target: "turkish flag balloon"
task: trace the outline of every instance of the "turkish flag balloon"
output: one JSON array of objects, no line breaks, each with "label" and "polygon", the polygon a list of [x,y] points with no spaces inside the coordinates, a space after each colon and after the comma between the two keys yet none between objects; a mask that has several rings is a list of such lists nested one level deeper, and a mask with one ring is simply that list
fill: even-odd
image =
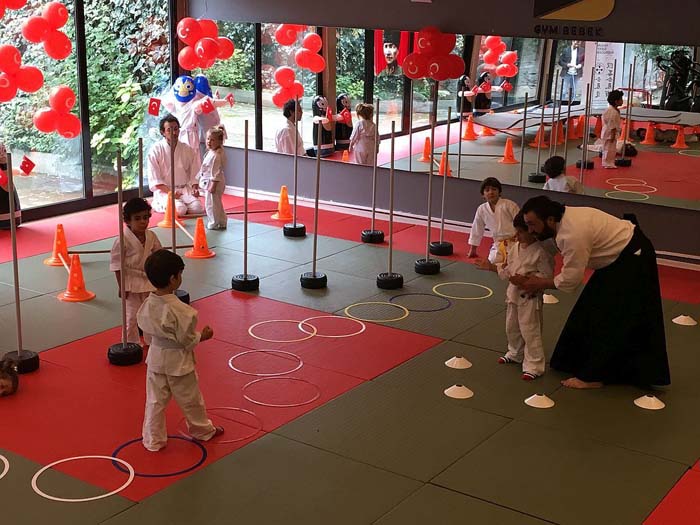
[{"label": "turkish flag balloon", "polygon": [[4,44],[6,45],[0,45],[0,71],[13,75],[18,71],[21,65],[21,55],[15,46]]},{"label": "turkish flag balloon", "polygon": [[219,49],[217,41],[213,38],[207,37],[203,37],[196,43],[194,47],[195,53],[199,59],[203,59],[207,60],[216,59]]},{"label": "turkish flag balloon", "polygon": [[487,48],[492,49],[496,46],[502,41],[500,36],[490,35],[485,38],[484,43]]},{"label": "turkish flag balloon", "polygon": [[449,54],[453,51],[456,44],[456,35],[451,33],[445,34],[441,33],[438,38],[435,39],[436,54],[441,55],[445,55]]},{"label": "turkish flag balloon", "polygon": [[317,53],[321,50],[322,46],[322,39],[318,34],[314,33],[309,33],[304,36],[302,43],[302,47],[307,49],[313,53]]},{"label": "turkish flag balloon", "polygon": [[224,37],[218,37],[216,40],[219,47],[219,51],[216,58],[223,60],[227,60],[233,55],[235,48],[233,41],[228,38]]},{"label": "turkish flag balloon", "polygon": [[215,62],[216,58],[213,58],[209,59],[199,59],[198,63],[198,67],[202,69],[207,69],[211,67],[212,67]]},{"label": "turkish flag balloon", "polygon": [[59,116],[57,124],[57,131],[63,138],[72,139],[78,137],[81,130],[81,124],[78,117],[71,113],[67,113]]},{"label": "turkish flag balloon", "polygon": [[33,116],[33,123],[37,130],[44,133],[50,133],[56,130],[59,114],[56,110],[49,108],[43,108],[36,111]]},{"label": "turkish flag balloon", "polygon": [[9,9],[14,10],[18,10],[22,8],[26,5],[27,1],[28,0],[6,0],[5,3],[6,8]]},{"label": "turkish flag balloon", "polygon": [[429,60],[428,73],[430,77],[437,81],[443,81],[448,79],[450,74],[449,67],[449,58],[445,55],[439,55],[433,57]]},{"label": "turkish flag balloon", "polygon": [[424,55],[413,52],[405,57],[402,67],[404,73],[408,78],[415,79],[424,78],[428,72],[428,58]]},{"label": "turkish flag balloon", "polygon": [[275,32],[275,38],[277,42],[281,45],[286,46],[292,45],[296,40],[296,35],[297,31],[293,28],[286,24],[281,24]]},{"label": "turkish flag balloon", "polygon": [[51,2],[46,5],[42,11],[42,16],[46,21],[51,29],[58,29],[64,26],[68,20],[69,14],[67,8],[62,4],[58,2]]},{"label": "turkish flag balloon", "polygon": [[67,113],[74,107],[76,100],[75,94],[69,86],[65,85],[60,85],[51,89],[49,96],[49,103],[50,107],[60,113]]},{"label": "turkish flag balloon", "polygon": [[309,62],[308,69],[315,73],[319,73],[323,71],[326,67],[326,63],[324,58],[320,54],[311,53],[309,58]]},{"label": "turkish flag balloon", "polygon": [[58,30],[54,30],[49,32],[44,41],[44,49],[47,55],[52,58],[58,60],[62,60],[66,58],[71,54],[72,48],[72,44],[69,38],[65,34]]},{"label": "turkish flag balloon", "polygon": [[440,32],[437,28],[430,26],[432,27],[427,27],[420,30],[416,39],[416,52],[423,55],[432,56],[436,54],[437,50],[437,41],[441,36]]},{"label": "turkish flag balloon", "polygon": [[200,19],[196,22],[198,22],[202,32],[202,37],[206,37],[214,39],[218,38],[218,28],[217,24],[213,20],[207,19]]},{"label": "turkish flag balloon", "polygon": [[178,62],[181,67],[185,70],[192,70],[198,67],[199,63],[199,60],[192,46],[187,46],[182,49],[178,54]]},{"label": "turkish flag balloon", "polygon": [[292,86],[295,80],[295,73],[293,69],[287,66],[283,66],[277,68],[274,73],[274,77],[276,82],[282,87],[287,87]]},{"label": "turkish flag balloon", "polygon": [[499,54],[493,51],[494,50],[489,50],[484,54],[483,59],[484,63],[487,64],[496,64],[498,60]]},{"label": "turkish flag balloon", "polygon": [[503,53],[500,59],[500,61],[504,64],[509,64],[514,65],[517,60],[517,52],[515,51],[508,51],[504,53]]},{"label": "turkish flag balloon", "polygon": [[43,73],[37,68],[33,66],[21,66],[15,77],[16,79],[18,89],[28,93],[32,93],[38,91],[43,86],[44,80]]},{"label": "turkish flag balloon", "polygon": [[0,73],[0,103],[7,102],[11,100],[15,96],[17,91],[17,87],[15,77],[3,72],[4,73]]},{"label": "turkish flag balloon", "polygon": [[193,17],[185,17],[178,22],[176,31],[179,39],[189,46],[194,46],[199,39],[203,36],[200,24]]},{"label": "turkish flag balloon", "polygon": [[447,54],[447,60],[448,78],[457,78],[463,74],[466,68],[464,60],[459,56],[455,54]]},{"label": "turkish flag balloon", "polygon": [[43,41],[49,32],[50,28],[48,22],[43,17],[37,16],[31,16],[25,20],[22,26],[22,33],[25,39],[33,43],[38,43]]}]

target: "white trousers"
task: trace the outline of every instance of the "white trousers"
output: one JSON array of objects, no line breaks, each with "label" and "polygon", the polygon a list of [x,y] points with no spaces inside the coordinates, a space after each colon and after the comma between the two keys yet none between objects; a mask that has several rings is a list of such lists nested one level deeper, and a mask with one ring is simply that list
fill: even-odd
[{"label": "white trousers", "polygon": [[543,375],[545,371],[545,358],[542,340],[542,301],[541,296],[527,300],[522,306],[508,301],[506,316],[506,331],[508,343],[508,351],[505,357],[523,365],[523,371],[537,376]]},{"label": "white trousers", "polygon": [[602,166],[615,166],[615,162],[617,150],[617,140],[605,140],[603,144],[602,153]]},{"label": "white trousers", "polygon": [[227,224],[227,216],[223,205],[222,198],[224,191],[224,185],[222,181],[218,181],[215,193],[207,191],[205,193],[205,208],[208,220],[206,228],[211,229],[226,228]]},{"label": "white trousers", "polygon": [[[204,209],[200,200],[191,193],[192,189],[188,186],[183,188],[177,188],[181,193],[180,197],[175,199],[176,213],[180,216],[191,214],[200,214],[204,213]],[[165,213],[168,199],[168,194],[157,189],[154,191],[152,204],[153,210],[159,213]]]},{"label": "white trousers", "polygon": [[167,434],[165,410],[169,401],[173,397],[185,416],[190,435],[196,439],[205,441],[214,436],[215,428],[211,421],[207,416],[204,400],[198,385],[198,377],[195,371],[183,376],[172,376],[148,371],[146,378],[146,403],[142,434],[143,438],[143,446],[150,451],[156,451],[164,447],[167,442]]},{"label": "white trousers", "polygon": [[[126,305],[126,317],[127,339],[127,343],[140,343],[137,320],[137,314],[138,310],[148,296],[150,292],[127,292],[125,301]],[[150,344],[150,336],[144,333],[144,338],[147,344]]]}]

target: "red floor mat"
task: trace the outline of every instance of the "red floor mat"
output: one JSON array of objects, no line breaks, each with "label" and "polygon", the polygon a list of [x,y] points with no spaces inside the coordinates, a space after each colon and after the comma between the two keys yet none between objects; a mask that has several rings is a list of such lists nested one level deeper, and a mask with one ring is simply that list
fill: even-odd
[{"label": "red floor mat", "polygon": [[700,472],[693,470],[688,470],[644,522],[644,525],[695,525],[700,524],[700,482]]}]

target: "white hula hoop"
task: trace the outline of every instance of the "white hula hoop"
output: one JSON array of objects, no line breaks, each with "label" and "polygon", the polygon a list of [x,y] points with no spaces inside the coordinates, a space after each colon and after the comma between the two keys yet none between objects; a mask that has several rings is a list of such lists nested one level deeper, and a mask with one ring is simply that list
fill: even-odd
[{"label": "white hula hoop", "polygon": [[351,337],[363,333],[367,326],[361,321],[352,317],[347,317],[331,315],[321,315],[307,318],[299,322],[298,329],[305,333],[310,334],[303,327],[304,324],[317,328],[308,321],[324,318],[328,318],[351,321],[360,325],[360,329],[353,333],[336,335],[323,335],[316,332],[315,336],[325,338],[342,338]]},{"label": "white hula hoop", "polygon": [[300,321],[285,319],[273,319],[269,320],[261,321],[250,326],[248,330],[249,335],[254,338],[265,342],[278,343],[286,343],[299,342],[307,340],[311,338],[316,334],[316,330],[314,326],[309,324],[313,329],[313,334],[308,334],[308,332],[303,332],[307,335],[301,338],[288,340],[280,340],[268,339],[255,335],[253,329],[261,325],[276,322],[286,322],[293,323],[298,325]]},{"label": "white hula hoop", "polygon": [[[614,187],[615,190],[620,191],[625,191],[643,194],[649,194],[657,192],[659,188],[646,184],[641,184],[626,183],[622,184],[616,184]],[[630,190],[620,189],[626,187],[650,188],[652,191],[644,191]]]},{"label": "white hula hoop", "polygon": [[[127,462],[120,458],[111,456],[93,455],[88,455],[84,456],[78,456],[61,459],[43,467],[34,475],[31,481],[32,489],[39,495],[47,499],[60,502],[71,503],[76,503],[93,501],[106,498],[117,494],[127,488],[132,482],[135,476],[135,472],[132,466]],[[129,473],[129,477],[123,485],[112,491],[102,495],[85,498],[71,499],[52,496],[44,492],[38,488],[37,481],[41,474],[47,470],[59,464],[80,459],[102,459],[110,461],[117,461],[127,468]]]},{"label": "white hula hoop", "polygon": [[[265,349],[259,350],[252,350],[241,352],[231,357],[228,362],[228,366],[233,370],[242,374],[260,377],[269,377],[280,376],[294,372],[298,370],[303,366],[303,362],[300,357],[293,353],[279,350]],[[256,353],[281,354],[290,356],[298,360],[298,364],[296,367],[286,371],[271,373],[257,373],[245,371],[236,367],[233,363],[234,359],[247,354],[251,354]]]},{"label": "white hula hoop", "polygon": [[[262,406],[276,408],[287,408],[303,406],[312,403],[321,397],[321,390],[319,386],[310,382],[310,381],[300,378],[286,377],[270,377],[268,378],[262,378],[254,380],[244,385],[242,390],[244,398],[250,402]],[[246,389],[251,386],[260,382],[267,381],[271,381],[274,380],[285,380],[301,382],[310,385],[316,389],[316,395],[309,400],[298,403],[277,404],[260,401],[250,397],[246,392]]]},{"label": "white hula hoop", "polygon": [[0,462],[2,462],[4,466],[2,471],[0,474],[0,479],[1,479],[9,472],[9,468],[10,468],[9,462],[5,456],[0,454]]}]

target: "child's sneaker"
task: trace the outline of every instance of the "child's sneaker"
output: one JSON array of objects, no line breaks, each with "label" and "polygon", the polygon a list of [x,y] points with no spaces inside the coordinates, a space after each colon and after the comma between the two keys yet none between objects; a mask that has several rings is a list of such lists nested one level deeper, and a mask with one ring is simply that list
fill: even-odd
[{"label": "child's sneaker", "polygon": [[527,381],[532,381],[538,378],[539,377],[531,373],[525,372],[524,372],[521,377],[522,380]]},{"label": "child's sneaker", "polygon": [[514,363],[514,361],[506,356],[502,356],[498,358],[498,363],[501,364],[505,364]]}]

